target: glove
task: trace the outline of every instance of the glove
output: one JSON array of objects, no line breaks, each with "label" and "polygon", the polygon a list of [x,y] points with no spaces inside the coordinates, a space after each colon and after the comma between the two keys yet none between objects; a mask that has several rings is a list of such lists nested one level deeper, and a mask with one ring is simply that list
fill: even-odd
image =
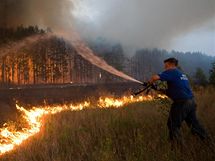
[{"label": "glove", "polygon": [[151,87],[151,89],[156,90],[158,90],[158,86],[156,84],[152,84]]},{"label": "glove", "polygon": [[143,82],[141,85],[146,87],[147,86],[150,84],[147,82]]}]

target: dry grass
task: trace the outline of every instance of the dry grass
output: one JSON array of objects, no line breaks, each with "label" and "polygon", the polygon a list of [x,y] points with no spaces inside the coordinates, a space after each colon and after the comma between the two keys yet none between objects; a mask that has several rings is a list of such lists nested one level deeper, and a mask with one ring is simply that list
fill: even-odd
[{"label": "dry grass", "polygon": [[[166,125],[167,116],[166,109],[160,102],[152,102],[150,103],[141,103],[129,105],[122,109],[107,109],[103,110],[99,109],[90,110],[90,109],[78,112],[66,112],[44,118],[44,125],[40,133],[28,140],[14,151],[1,157],[0,160],[5,161],[125,161],[123,160],[132,161],[189,161],[215,161],[215,154],[211,152],[207,145],[201,141],[196,137],[191,135],[188,128],[184,125],[182,129],[186,147],[181,150],[171,151],[170,145],[168,141],[168,133]],[[215,136],[215,91],[211,89],[197,91],[196,98],[198,105],[198,114],[201,121],[210,133],[211,135]]]}]

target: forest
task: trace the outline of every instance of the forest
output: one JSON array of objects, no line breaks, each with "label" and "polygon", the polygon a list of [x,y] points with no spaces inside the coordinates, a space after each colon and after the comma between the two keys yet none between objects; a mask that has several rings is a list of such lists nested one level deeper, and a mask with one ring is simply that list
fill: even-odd
[{"label": "forest", "polygon": [[[51,36],[47,39],[40,39],[28,46],[15,51],[10,49],[14,48],[10,44],[22,42],[25,38],[32,37],[36,35],[46,35],[52,32],[50,28],[44,29],[40,29],[36,26],[30,26],[28,27],[20,26],[15,29],[13,28],[0,28],[0,48],[9,48],[9,53],[4,54],[4,50],[0,50],[0,80],[1,84],[15,85],[38,84],[74,83],[98,83],[121,82],[126,81],[106,72],[88,62],[80,56],[72,45],[67,42],[62,38],[54,36]],[[128,54],[120,43],[112,43],[102,38],[99,38],[95,41],[85,41],[97,56],[101,57],[109,64],[121,71],[141,81],[146,81],[152,74],[161,72],[163,69],[163,60],[169,57],[175,57],[179,60],[181,69],[186,73],[195,81],[198,77],[199,72],[202,77],[207,81],[210,75],[210,71],[215,58],[199,52],[188,52],[186,53],[174,51],[169,52],[162,49],[147,49],[145,48],[136,50],[135,54]]]}]

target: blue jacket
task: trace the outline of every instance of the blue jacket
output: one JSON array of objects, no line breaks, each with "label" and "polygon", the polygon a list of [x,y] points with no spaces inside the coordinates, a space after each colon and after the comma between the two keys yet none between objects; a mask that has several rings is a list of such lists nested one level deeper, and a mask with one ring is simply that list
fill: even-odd
[{"label": "blue jacket", "polygon": [[160,76],[160,80],[163,81],[167,81],[168,88],[166,92],[167,96],[171,98],[173,101],[182,100],[191,99],[193,98],[193,94],[191,89],[190,86],[189,81],[186,75],[180,71],[180,70],[176,68],[177,69],[173,69],[167,70],[165,71],[160,74],[157,74]]}]

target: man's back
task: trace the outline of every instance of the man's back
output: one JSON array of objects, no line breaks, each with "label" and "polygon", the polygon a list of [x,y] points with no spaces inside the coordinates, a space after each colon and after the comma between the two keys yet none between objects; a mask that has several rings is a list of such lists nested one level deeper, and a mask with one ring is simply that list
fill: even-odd
[{"label": "man's back", "polygon": [[170,69],[165,71],[160,74],[159,74],[161,82],[162,81],[167,81],[168,87],[167,91],[166,91],[168,96],[173,100],[181,100],[192,99],[193,97],[193,95],[190,86],[189,81],[186,75],[182,73],[179,69],[175,68],[176,69]]},{"label": "man's back", "polygon": [[186,121],[187,125],[190,127],[193,134],[197,134],[201,139],[203,139],[207,138],[207,134],[203,127],[200,124],[196,116],[196,104],[193,98],[193,96],[189,83],[189,81],[186,75],[184,74],[177,68],[178,64],[178,60],[174,58],[171,58],[164,60],[164,67],[166,71],[158,75],[154,75],[149,82],[152,83],[158,80],[165,81],[167,81],[168,87],[167,91],[167,95],[173,100],[169,114],[168,122],[167,124],[168,126],[170,139],[171,141],[175,139],[180,142],[181,138],[180,132],[180,128],[183,121]]}]

